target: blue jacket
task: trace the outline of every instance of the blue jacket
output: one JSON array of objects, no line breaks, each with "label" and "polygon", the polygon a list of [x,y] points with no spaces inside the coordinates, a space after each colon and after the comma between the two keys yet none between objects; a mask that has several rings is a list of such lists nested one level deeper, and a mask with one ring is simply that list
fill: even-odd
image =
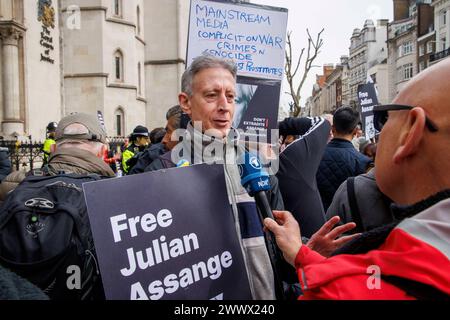
[{"label": "blue jacket", "polygon": [[317,183],[324,207],[325,211],[326,211],[332,202],[335,193],[341,184],[349,178],[366,173],[372,163],[371,159],[358,152],[350,141],[339,139],[334,139],[328,144],[323,158],[320,164],[317,174]]}]

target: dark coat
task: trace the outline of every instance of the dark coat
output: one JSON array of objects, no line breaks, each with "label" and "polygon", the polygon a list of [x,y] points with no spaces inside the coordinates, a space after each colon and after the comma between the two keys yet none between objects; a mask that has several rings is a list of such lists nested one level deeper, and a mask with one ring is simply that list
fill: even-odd
[{"label": "dark coat", "polygon": [[133,166],[129,173],[129,175],[140,174],[138,173],[143,173],[148,166],[154,161],[157,159],[167,151],[165,147],[162,143],[158,143],[153,145],[144,151],[140,154],[136,164]]},{"label": "dark coat", "polygon": [[286,210],[292,212],[301,227],[302,235],[309,238],[322,227],[325,222],[325,214],[316,182],[316,174],[323,154],[326,147],[331,128],[330,123],[324,119],[317,117],[315,118],[289,118],[279,124],[280,134],[284,136],[289,135],[296,135],[301,136],[297,140],[290,144],[280,155],[280,167],[277,175],[280,185],[280,190],[282,195]]},{"label": "dark coat", "polygon": [[350,177],[358,176],[358,175],[366,173],[372,163],[371,159],[358,152],[350,141],[339,139],[333,139],[328,145],[326,149],[317,173],[317,183],[325,211],[328,209],[339,186]]},{"label": "dark coat", "polygon": [[9,158],[9,150],[6,148],[0,148],[0,182],[4,180],[11,172],[11,162]]},{"label": "dark coat", "polygon": [[28,281],[24,279],[4,268],[0,265],[0,300],[49,300],[48,296],[45,295],[43,291]]}]

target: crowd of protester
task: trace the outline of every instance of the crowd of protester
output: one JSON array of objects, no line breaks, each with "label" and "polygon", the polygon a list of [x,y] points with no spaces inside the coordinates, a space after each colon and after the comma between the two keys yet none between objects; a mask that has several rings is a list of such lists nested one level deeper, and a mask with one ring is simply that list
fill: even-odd
[{"label": "crowd of protester", "polygon": [[[288,118],[279,123],[280,142],[279,169],[270,179],[271,187],[267,194],[276,221],[269,219],[262,222],[255,202],[241,185],[237,164],[224,163],[228,196],[234,217],[240,220],[239,236],[253,298],[258,300],[287,299],[450,299],[450,199],[449,149],[450,119],[450,106],[448,102],[450,63],[448,59],[423,72],[409,82],[390,105],[374,107],[374,125],[381,134],[368,140],[362,132],[360,114],[351,107],[341,107],[331,115],[309,118]],[[8,216],[8,210],[21,189],[38,180],[36,176],[69,179],[68,175],[86,176],[96,174],[102,179],[125,175],[133,175],[196,163],[209,143],[221,141],[225,156],[247,151],[242,145],[232,143],[237,135],[232,127],[236,90],[236,65],[230,61],[203,56],[196,59],[183,75],[181,92],[178,97],[179,104],[167,111],[165,128],[150,130],[141,124],[135,128],[122,148],[110,151],[105,130],[94,116],[80,113],[68,116],[47,128],[50,141],[44,150],[46,159],[43,168],[26,174],[11,173],[11,165],[0,149],[0,198],[4,203],[0,211],[0,226]],[[8,247],[7,234],[0,229],[0,299],[66,299],[64,295],[52,290],[51,284],[37,281],[27,273],[10,263],[14,252]],[[274,233],[277,244],[284,254],[286,265],[281,275],[274,272],[267,247],[267,231]],[[374,289],[367,285],[368,268],[374,265],[380,268],[380,286]],[[172,152],[176,146],[183,146],[182,150],[195,150],[183,164],[175,162]],[[97,286],[92,292],[75,298],[103,299]],[[194,134],[201,135],[201,146],[194,148]],[[181,139],[175,137],[180,128],[188,134]],[[198,132],[193,122],[202,122],[203,132]],[[277,282],[282,282],[285,292],[279,292]]]}]

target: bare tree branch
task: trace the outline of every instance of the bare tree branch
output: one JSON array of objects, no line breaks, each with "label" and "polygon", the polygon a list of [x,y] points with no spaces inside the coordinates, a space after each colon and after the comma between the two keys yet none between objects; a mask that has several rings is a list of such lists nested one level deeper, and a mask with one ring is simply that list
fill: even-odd
[{"label": "bare tree branch", "polygon": [[[307,79],[309,73],[311,69],[319,66],[313,65],[313,63],[320,53],[324,43],[322,37],[324,29],[319,32],[315,40],[311,36],[309,29],[307,29],[308,41],[308,47],[301,50],[300,55],[296,63],[295,70],[293,67],[293,46],[291,37],[293,32],[288,32],[286,42],[287,46],[285,71],[288,84],[289,84],[290,92],[286,92],[286,94],[290,94],[292,98],[292,108],[294,112],[294,116],[299,116],[301,109],[300,103],[301,97],[301,90]],[[306,51],[306,59],[304,62],[303,74],[300,83],[296,87],[294,83],[304,56]]]}]

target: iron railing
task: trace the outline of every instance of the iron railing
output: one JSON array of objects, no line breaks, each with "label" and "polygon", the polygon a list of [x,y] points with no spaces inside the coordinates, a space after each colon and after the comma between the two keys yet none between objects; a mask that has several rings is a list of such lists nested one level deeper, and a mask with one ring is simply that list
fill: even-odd
[{"label": "iron railing", "polygon": [[450,48],[447,49],[430,55],[430,62],[434,62],[445,58],[449,56],[450,56]]},{"label": "iron railing", "polygon": [[43,143],[35,141],[32,141],[31,139],[27,141],[11,140],[4,140],[0,141],[0,147],[7,148],[9,151],[9,155],[11,163],[13,170],[19,171],[21,167],[25,168],[34,169],[38,163],[42,164],[43,160],[43,156],[42,149]]},{"label": "iron railing", "polygon": [[[11,161],[12,169],[18,171],[22,169],[27,170],[32,170],[36,168],[40,168],[43,163],[43,153],[42,148],[44,143],[40,141],[32,141],[31,136],[28,140],[24,141],[14,140],[0,140],[0,147],[4,148],[8,148],[10,161]],[[124,145],[126,140],[122,137],[112,137],[108,139],[109,145],[111,150],[115,151],[119,149],[123,150]]]}]

